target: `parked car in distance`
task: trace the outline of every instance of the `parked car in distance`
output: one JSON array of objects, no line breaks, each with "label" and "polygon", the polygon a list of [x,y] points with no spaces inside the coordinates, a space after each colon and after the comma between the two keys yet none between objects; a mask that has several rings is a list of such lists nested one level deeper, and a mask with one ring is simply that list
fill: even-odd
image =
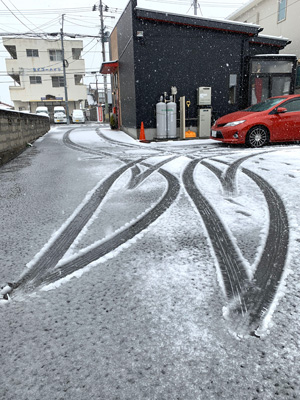
[{"label": "parked car in distance", "polygon": [[85,123],[85,117],[83,111],[79,109],[74,109],[72,113],[72,122],[75,123]]},{"label": "parked car in distance", "polygon": [[62,106],[55,106],[53,110],[54,112],[54,114],[58,112],[64,112],[62,113],[66,114],[65,108]]},{"label": "parked car in distance", "polygon": [[58,112],[54,112],[54,123],[67,123],[67,118],[65,113],[61,111],[56,111]]},{"label": "parked car in distance", "polygon": [[50,117],[49,115],[48,108],[44,106],[40,106],[36,108],[36,114],[41,115],[47,116]]},{"label": "parked car in distance", "polygon": [[251,106],[244,110],[231,113],[220,118],[215,122],[211,129],[211,134],[210,138],[224,143],[237,144],[245,144],[251,147],[260,147],[270,142],[279,142],[296,141],[300,140],[300,95],[284,95],[270,98],[263,102]]}]

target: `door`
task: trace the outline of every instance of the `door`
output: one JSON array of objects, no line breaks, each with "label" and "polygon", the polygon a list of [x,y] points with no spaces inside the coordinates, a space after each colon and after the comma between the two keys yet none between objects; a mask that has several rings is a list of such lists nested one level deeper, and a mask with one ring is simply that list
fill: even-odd
[{"label": "door", "polygon": [[255,104],[265,100],[269,97],[287,95],[293,93],[295,81],[295,71],[297,63],[297,59],[296,56],[282,55],[259,55],[251,58],[250,63],[250,73],[248,98],[249,104]]},{"label": "door", "polygon": [[279,114],[280,119],[278,121],[281,126],[281,130],[285,140],[300,140],[300,99],[295,99],[282,104],[280,107],[283,107],[287,109],[287,113]]}]

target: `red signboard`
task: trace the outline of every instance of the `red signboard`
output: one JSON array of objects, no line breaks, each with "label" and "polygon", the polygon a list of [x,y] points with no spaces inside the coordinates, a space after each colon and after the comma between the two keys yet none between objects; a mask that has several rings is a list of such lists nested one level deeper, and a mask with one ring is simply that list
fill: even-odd
[{"label": "red signboard", "polygon": [[103,108],[100,106],[98,106],[97,109],[97,121],[99,122],[103,122]]}]

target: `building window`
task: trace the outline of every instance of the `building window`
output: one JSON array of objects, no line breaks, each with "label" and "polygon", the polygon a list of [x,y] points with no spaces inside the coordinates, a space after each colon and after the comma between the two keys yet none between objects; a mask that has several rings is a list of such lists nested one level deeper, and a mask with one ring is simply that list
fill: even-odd
[{"label": "building window", "polygon": [[30,81],[30,84],[40,84],[42,83],[42,79],[41,76],[31,76],[29,77]]},{"label": "building window", "polygon": [[80,48],[72,48],[72,58],[75,60],[79,60],[80,58],[82,49]]},{"label": "building window", "polygon": [[278,22],[280,22],[286,19],[286,10],[287,0],[278,0]]},{"label": "building window", "polygon": [[82,83],[82,75],[74,75],[75,86],[76,85],[81,85]]},{"label": "building window", "polygon": [[39,54],[38,49],[26,49],[26,53],[27,57],[39,57]]},{"label": "building window", "polygon": [[237,84],[237,74],[230,74],[229,83],[229,104],[235,104],[236,102]]},{"label": "building window", "polygon": [[55,76],[50,78],[52,78],[52,87],[64,87],[64,77],[62,76]]},{"label": "building window", "polygon": [[49,53],[50,61],[62,61],[62,50],[49,50]]}]

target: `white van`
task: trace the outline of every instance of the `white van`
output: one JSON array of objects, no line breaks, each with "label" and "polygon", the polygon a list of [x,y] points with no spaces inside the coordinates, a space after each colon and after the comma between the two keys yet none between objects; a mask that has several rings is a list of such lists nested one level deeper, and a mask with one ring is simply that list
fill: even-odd
[{"label": "white van", "polygon": [[75,123],[85,123],[85,117],[83,111],[80,109],[74,109],[72,113],[72,122]]},{"label": "white van", "polygon": [[49,115],[48,108],[45,106],[40,106],[36,108],[36,114],[47,116],[49,117]]},{"label": "white van", "polygon": [[66,114],[65,108],[62,106],[55,106],[54,109],[54,114],[57,112],[62,112]]},{"label": "white van", "polygon": [[67,118],[65,110],[66,109],[62,106],[55,106],[54,109],[54,123],[67,123]]}]

